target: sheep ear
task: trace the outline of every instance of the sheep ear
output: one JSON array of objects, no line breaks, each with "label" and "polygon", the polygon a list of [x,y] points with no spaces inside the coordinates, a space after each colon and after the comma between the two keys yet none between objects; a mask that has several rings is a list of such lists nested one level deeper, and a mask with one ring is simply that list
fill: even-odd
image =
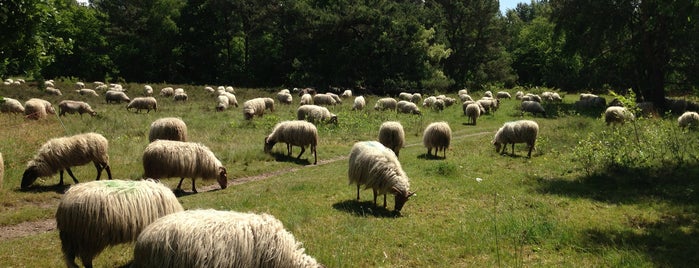
[{"label": "sheep ear", "polygon": [[416,192],[409,192],[407,197],[412,197],[410,196],[416,195]]},{"label": "sheep ear", "polygon": [[219,167],[219,174],[227,174],[227,171],[225,167]]}]

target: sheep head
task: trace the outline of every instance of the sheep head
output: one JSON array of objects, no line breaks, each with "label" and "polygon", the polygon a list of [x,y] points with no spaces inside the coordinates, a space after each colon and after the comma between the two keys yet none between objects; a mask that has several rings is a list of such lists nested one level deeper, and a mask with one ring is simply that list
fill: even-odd
[{"label": "sheep head", "polygon": [[269,140],[269,136],[266,136],[264,142],[264,151],[265,153],[269,153],[276,143],[276,141],[271,141]]},{"label": "sheep head", "polygon": [[337,125],[338,123],[338,119],[337,115],[333,114],[331,114],[331,116],[329,120],[328,121],[329,123],[333,123]]},{"label": "sheep head", "polygon": [[400,212],[402,208],[409,199],[409,198],[415,194],[415,192],[405,191],[398,190],[398,189],[394,187],[393,191],[395,194],[394,204],[395,204],[394,210],[397,212]]},{"label": "sheep head", "polygon": [[496,152],[500,152],[500,150],[502,146],[503,145],[499,142],[493,141],[492,144],[494,145]]},{"label": "sheep head", "polygon": [[38,171],[36,166],[31,166],[26,169],[23,175],[21,183],[21,189],[26,190],[29,186],[35,182],[38,177]]},{"label": "sheep head", "polygon": [[227,188],[228,181],[227,180],[227,172],[225,167],[219,167],[219,176],[217,180],[222,190]]}]

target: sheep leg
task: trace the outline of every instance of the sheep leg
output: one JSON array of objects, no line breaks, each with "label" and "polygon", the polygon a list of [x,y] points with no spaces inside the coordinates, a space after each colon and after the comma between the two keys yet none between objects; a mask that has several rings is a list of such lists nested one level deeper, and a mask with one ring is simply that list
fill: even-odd
[{"label": "sheep leg", "polygon": [[526,157],[531,158],[531,154],[534,147],[535,146],[531,145],[529,147],[528,156]]},{"label": "sheep leg", "polygon": [[378,194],[376,189],[373,189],[373,197],[374,203],[376,206],[377,202],[377,194]]},{"label": "sheep leg", "polygon": [[58,184],[56,185],[58,186],[62,186],[64,184],[63,177],[64,171],[62,168],[59,173],[59,175],[60,179]]},{"label": "sheep leg", "polygon": [[96,162],[93,162],[97,170],[97,175],[96,180],[100,180],[102,169],[103,171],[103,167],[101,166],[102,165]]},{"label": "sheep leg", "polygon": [[386,208],[387,206],[386,194],[384,194],[383,207]]},{"label": "sheep leg", "polygon": [[[67,173],[69,174],[76,184],[79,183],[75,176],[73,174],[71,170],[69,169],[71,168],[66,168]],[[61,179],[61,184],[62,182],[62,177]]]},{"label": "sheep leg", "polygon": [[511,145],[512,149],[512,156],[515,156],[515,150],[514,152],[515,143],[512,143],[512,147]]},{"label": "sheep leg", "polygon": [[198,191],[196,189],[195,182],[195,178],[192,178],[192,189],[194,193],[198,193]]},{"label": "sheep leg", "polygon": [[357,184],[357,199],[359,202],[360,198],[359,194],[360,190],[360,186],[361,185]]},{"label": "sheep leg", "polygon": [[300,159],[301,155],[305,152],[305,146],[299,146],[301,147],[301,151],[299,155],[298,154],[297,159]]},{"label": "sheep leg", "polygon": [[291,144],[287,143],[287,155],[290,156],[291,156],[292,151],[292,147]]},{"label": "sheep leg", "polygon": [[314,165],[317,164],[317,156],[316,147],[314,146],[313,145],[311,149],[314,155]]},{"label": "sheep leg", "polygon": [[184,179],[184,177],[182,177],[176,189],[176,190],[181,191],[181,186]]}]

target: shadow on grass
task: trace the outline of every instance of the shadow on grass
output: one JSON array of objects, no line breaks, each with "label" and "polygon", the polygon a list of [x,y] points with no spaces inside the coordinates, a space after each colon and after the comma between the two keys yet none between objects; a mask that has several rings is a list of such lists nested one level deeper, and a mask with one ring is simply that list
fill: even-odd
[{"label": "shadow on grass", "polygon": [[346,212],[356,216],[365,217],[372,216],[380,218],[390,218],[399,217],[401,213],[394,212],[387,209],[383,207],[375,205],[372,201],[345,200],[344,201],[333,204],[333,208],[337,210]]},{"label": "shadow on grass", "polygon": [[54,192],[59,194],[63,194],[72,184],[67,184],[61,185],[56,184],[52,185],[41,185],[31,186],[27,189],[19,189],[18,187],[17,191],[21,192],[32,193],[37,193]]},{"label": "shadow on grass", "polygon": [[[294,155],[290,156],[285,154],[273,152],[272,155],[275,159],[275,161],[282,162],[290,162],[301,165],[309,165],[311,164],[309,160],[307,159],[299,159],[293,156]],[[309,154],[310,150],[306,150],[304,153],[303,157],[307,157],[308,156],[313,157],[312,153]]]},{"label": "shadow on grass", "polygon": [[447,158],[443,156],[433,155],[429,155],[426,153],[424,153],[417,156],[418,159],[431,160],[443,160]]}]

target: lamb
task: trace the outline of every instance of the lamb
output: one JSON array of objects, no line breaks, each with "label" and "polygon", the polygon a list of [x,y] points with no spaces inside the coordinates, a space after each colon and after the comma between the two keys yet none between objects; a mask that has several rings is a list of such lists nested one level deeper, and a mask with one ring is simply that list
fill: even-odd
[{"label": "lamb", "polygon": [[446,151],[449,147],[452,136],[452,132],[447,122],[441,121],[443,122],[433,122],[427,126],[423,133],[423,144],[427,149],[427,156],[431,156],[431,152],[434,147],[435,150],[435,156],[438,156],[438,152],[442,149],[444,158],[446,159]]},{"label": "lamb", "polygon": [[153,97],[137,97],[130,101],[126,108],[128,112],[132,108],[136,109],[136,113],[140,113],[140,110],[146,109],[148,114],[149,113],[151,109],[157,112],[157,100]]},{"label": "lamb", "polygon": [[162,140],[183,141],[183,142],[187,141],[187,127],[185,123],[182,119],[173,117],[166,117],[155,120],[150,126],[149,135],[149,142],[152,142],[156,140]]},{"label": "lamb", "polygon": [[94,117],[97,114],[91,107],[88,103],[80,101],[65,100],[58,103],[59,111],[59,116],[63,116],[67,113],[73,114],[76,113],[80,114],[81,118],[83,113],[87,113]]},{"label": "lamb", "polygon": [[344,90],[342,94],[340,96],[343,98],[349,98],[353,96],[353,94],[352,90],[351,90],[347,89],[349,90]]},{"label": "lamb", "polygon": [[290,104],[293,102],[293,98],[291,94],[288,92],[281,92],[277,93],[277,99],[280,103],[285,104]]},{"label": "lamb", "polygon": [[117,91],[110,90],[106,91],[105,96],[106,103],[116,103],[118,104],[124,102],[130,102],[131,100],[124,92],[118,91]]},{"label": "lamb", "polygon": [[611,106],[606,109],[604,113],[605,121],[607,125],[621,123],[619,124],[623,124],[627,121],[634,120],[635,118],[633,114],[629,110],[624,107],[615,106]]},{"label": "lamb", "polygon": [[327,94],[315,94],[317,95],[313,96],[313,103],[316,105],[326,106],[329,105],[335,105],[338,103],[337,102],[331,95]]},{"label": "lamb", "polygon": [[197,193],[195,182],[195,178],[210,179],[216,179],[222,190],[227,188],[227,173],[226,169],[209,148],[202,144],[189,142],[162,140],[156,140],[148,145],[144,151],[142,160],[144,169],[144,176],[148,178],[159,179],[161,178],[182,177],[177,187],[176,191],[182,191],[181,186],[185,177],[192,177],[192,192]]},{"label": "lamb", "polygon": [[238,107],[238,102],[236,97],[233,93],[225,92],[225,91],[219,93],[219,96],[224,96],[228,98],[228,104],[233,106]]},{"label": "lamb", "polygon": [[277,142],[282,142],[287,144],[287,155],[291,155],[293,146],[297,146],[301,147],[301,151],[297,157],[298,160],[305,151],[305,147],[310,145],[310,149],[314,156],[314,165],[317,164],[317,156],[316,147],[318,143],[318,134],[316,126],[306,121],[297,120],[293,121],[284,121],[277,124],[272,131],[272,133],[265,137],[264,144],[264,149],[265,153],[269,153]]},{"label": "lamb", "polygon": [[152,96],[153,92],[153,90],[152,86],[148,85],[144,85],[143,95],[146,96]]},{"label": "lamb", "polygon": [[504,91],[500,91],[496,93],[496,97],[497,99],[501,99],[505,98],[507,99],[511,99],[511,95],[508,92]]},{"label": "lamb", "polygon": [[384,207],[386,207],[386,195],[389,193],[395,195],[394,210],[399,213],[405,204],[414,193],[409,190],[409,178],[402,168],[395,153],[379,142],[375,141],[365,141],[355,143],[352,148],[349,157],[349,165],[348,170],[349,184],[357,184],[357,200],[360,199],[359,193],[361,185],[365,185],[365,189],[372,188],[375,205],[379,194],[384,194]]},{"label": "lamb", "polygon": [[23,114],[25,112],[25,108],[24,107],[18,100],[10,98],[4,97],[0,102],[0,112],[5,113],[19,113]]},{"label": "lamb", "polygon": [[366,104],[365,98],[362,96],[359,96],[355,97],[353,105],[352,110],[363,110]]},{"label": "lamb", "polygon": [[194,209],[171,214],[163,217],[150,224],[139,236],[135,244],[132,268],[152,267],[325,267],[312,257],[304,253],[305,250],[289,231],[285,230],[282,222],[267,213],[257,214],[228,211]]},{"label": "lamb", "polygon": [[304,94],[301,96],[300,105],[308,105],[313,104],[313,96],[310,94]]},{"label": "lamb", "polygon": [[86,88],[82,88],[82,89],[75,90],[78,94],[83,95],[99,96],[99,94],[94,90]]},{"label": "lamb", "polygon": [[313,123],[324,122],[338,124],[338,118],[336,114],[330,113],[328,109],[324,107],[315,105],[301,105],[297,110],[297,120],[305,120]]},{"label": "lamb", "polygon": [[699,125],[699,114],[696,112],[687,111],[682,114],[678,119],[678,123],[679,127],[684,128],[688,127],[691,128],[697,128]]},{"label": "lamb", "polygon": [[375,110],[383,111],[388,110],[393,110],[395,111],[397,106],[397,102],[395,99],[391,98],[382,98],[378,100],[377,101],[374,107]]},{"label": "lamb", "polygon": [[524,115],[525,111],[526,112],[532,113],[535,117],[538,113],[545,117],[547,115],[546,114],[545,110],[541,104],[541,103],[534,101],[522,101],[521,104],[521,115]]},{"label": "lamb", "polygon": [[394,121],[388,121],[383,123],[380,127],[378,135],[378,141],[385,146],[390,149],[395,153],[397,158],[399,156],[399,152],[405,143],[405,135],[403,127],[400,122]]},{"label": "lamb", "polygon": [[61,199],[56,212],[55,216],[65,262],[68,267],[78,267],[75,261],[76,257],[80,258],[85,267],[92,267],[92,260],[107,247],[135,241],[141,232],[151,223],[157,219],[168,214],[183,211],[183,208],[171,190],[159,183],[151,181],[136,181],[115,180],[111,181],[96,181],[78,184],[68,189]]},{"label": "lamb", "polygon": [[55,114],[55,111],[51,103],[45,100],[36,98],[33,98],[26,101],[24,107],[24,113],[27,118],[37,120],[46,118],[48,114]]},{"label": "lamb", "polygon": [[102,170],[106,170],[109,179],[112,180],[111,170],[109,166],[108,145],[108,140],[102,135],[95,133],[85,133],[72,136],[51,139],[42,145],[33,159],[28,162],[22,178],[21,189],[26,189],[40,177],[50,176],[60,171],[60,177],[59,186],[63,186],[63,177],[64,169],[70,175],[75,183],[79,183],[73,174],[70,168],[74,166],[81,166],[93,161],[97,171],[96,181],[100,179]]},{"label": "lamb", "polygon": [[174,95],[174,89],[171,87],[164,87],[166,88],[162,88],[159,94],[161,96],[166,97],[170,97]]},{"label": "lamb", "polygon": [[512,143],[512,154],[514,157],[514,147],[515,143],[526,143],[529,147],[528,153],[527,157],[531,158],[531,153],[534,148],[540,126],[535,121],[527,120],[517,120],[519,121],[507,122],[496,132],[492,143],[495,147],[496,151],[502,154],[506,154],[506,148],[508,144]]},{"label": "lamb", "polygon": [[481,108],[482,108],[479,104],[475,103],[472,103],[465,106],[464,110],[464,114],[469,118],[469,122],[467,123],[474,125],[475,127],[478,118],[481,114]]},{"label": "lamb", "polygon": [[255,116],[261,117],[264,115],[265,107],[265,99],[263,98],[255,98],[244,102],[243,107],[243,113],[244,117],[246,120],[250,120]]},{"label": "lamb", "polygon": [[223,111],[229,108],[229,98],[223,95],[220,95],[217,97],[218,101],[216,108],[217,111]]},{"label": "lamb", "polygon": [[421,115],[421,111],[419,109],[416,104],[408,101],[407,101],[402,100],[397,103],[397,112],[400,113],[412,114]]},{"label": "lamb", "polygon": [[173,95],[173,100],[176,101],[187,101],[188,99],[188,95],[184,92],[178,92]]}]

